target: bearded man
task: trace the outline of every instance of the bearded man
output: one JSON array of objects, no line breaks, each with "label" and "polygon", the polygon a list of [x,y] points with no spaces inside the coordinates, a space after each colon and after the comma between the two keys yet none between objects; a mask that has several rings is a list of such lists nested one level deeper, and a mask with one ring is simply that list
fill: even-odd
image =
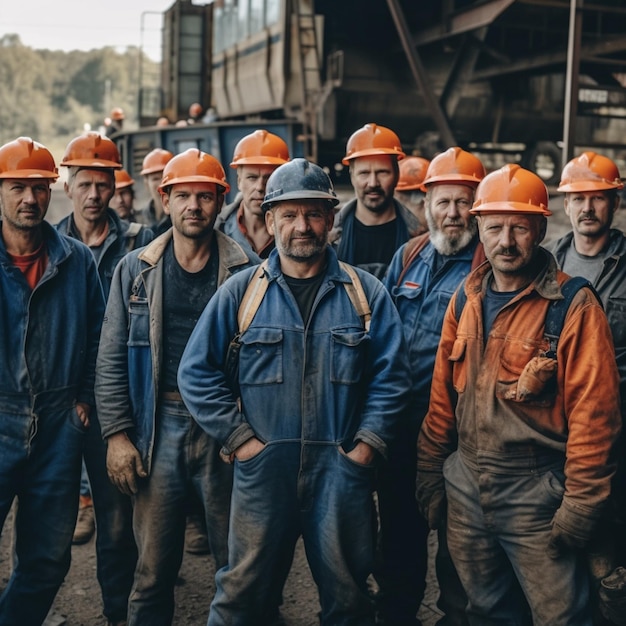
[{"label": "bearded man", "polygon": [[[415,616],[423,597],[426,581],[428,525],[419,512],[415,498],[416,464],[416,446],[419,429],[428,409],[433,370],[444,314],[454,292],[473,267],[484,259],[475,218],[470,214],[477,185],[485,175],[484,166],[478,158],[458,147],[453,147],[435,157],[430,163],[423,183],[427,190],[425,201],[426,217],[429,231],[411,240],[396,252],[384,281],[400,313],[411,366],[412,390],[407,412],[401,424],[401,433],[389,455],[389,462],[380,474],[378,489],[380,511],[382,566],[376,577],[382,591],[379,606],[388,624],[417,624]],[[444,614],[441,623],[460,625],[467,623],[464,610],[465,595],[448,554],[444,528],[439,531],[439,542],[436,562],[440,593],[438,605]]]}]

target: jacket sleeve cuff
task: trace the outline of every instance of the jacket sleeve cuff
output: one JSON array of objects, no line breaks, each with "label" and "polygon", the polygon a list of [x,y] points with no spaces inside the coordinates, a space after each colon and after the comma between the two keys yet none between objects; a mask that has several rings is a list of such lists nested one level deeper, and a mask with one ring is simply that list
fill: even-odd
[{"label": "jacket sleeve cuff", "polygon": [[383,458],[387,459],[387,445],[381,438],[371,431],[365,430],[359,430],[354,437],[354,442],[361,441],[368,444],[378,452]]},{"label": "jacket sleeve cuff", "polygon": [[253,430],[248,423],[243,423],[236,428],[234,432],[230,435],[224,444],[221,451],[221,455],[228,457],[240,446],[247,441],[256,436]]},{"label": "jacket sleeve cuff", "polygon": [[591,509],[587,507],[581,507],[571,503],[566,496],[555,514],[553,520],[553,524],[559,527],[568,534],[584,542],[588,541],[601,515],[602,509]]}]

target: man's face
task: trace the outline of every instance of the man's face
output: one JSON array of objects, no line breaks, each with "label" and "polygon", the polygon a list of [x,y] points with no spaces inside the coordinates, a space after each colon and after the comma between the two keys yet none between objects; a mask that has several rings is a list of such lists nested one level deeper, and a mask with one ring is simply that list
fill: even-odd
[{"label": "man's face", "polygon": [[477,218],[481,240],[483,244],[486,257],[494,269],[504,274],[524,274],[531,263],[538,247],[545,235],[547,221],[542,215],[507,214],[485,214]]},{"label": "man's face", "polygon": [[45,179],[4,179],[0,185],[0,209],[2,216],[2,221],[12,229],[25,231],[40,227],[47,212],[51,196],[50,181]]},{"label": "man's face", "polygon": [[160,194],[157,189],[161,182],[163,175],[163,171],[157,171],[159,172],[154,172],[144,175],[144,182],[147,189],[153,202],[158,206],[161,202],[161,198]]},{"label": "man's face", "polygon": [[97,223],[106,220],[106,209],[115,191],[114,176],[112,172],[98,169],[81,169],[65,184],[65,190],[73,205],[74,212],[87,222],[93,222]]},{"label": "man's face", "polygon": [[237,168],[237,181],[238,187],[242,194],[242,201],[245,210],[255,216],[263,218],[265,213],[261,210],[261,205],[264,199],[267,181],[272,172],[277,168],[273,165],[242,165]]},{"label": "man's face", "polygon": [[274,236],[279,255],[300,263],[310,263],[319,259],[326,249],[328,234],[333,225],[334,217],[327,202],[314,200],[289,200],[280,202],[266,213],[266,223],[268,232]]},{"label": "man's face", "polygon": [[110,208],[116,211],[116,212],[120,218],[126,220],[130,218],[133,212],[134,196],[133,191],[131,187],[125,187],[121,189],[116,189],[114,194],[109,203]]},{"label": "man's face", "polygon": [[163,205],[171,218],[173,226],[177,232],[189,239],[202,239],[206,237],[212,232],[215,221],[224,201],[224,195],[218,192],[218,185],[214,183],[195,182],[193,183],[178,183],[173,185],[168,195],[163,195]]},{"label": "man's face", "polygon": [[426,201],[426,216],[430,233],[430,239],[434,246],[441,254],[452,255],[460,251],[470,244],[477,231],[476,219],[469,213],[472,206],[474,195],[473,189],[465,185],[453,184],[435,184],[430,187]]},{"label": "man's face", "polygon": [[[395,188],[397,184],[399,176],[396,157],[392,155],[376,155],[360,157],[354,159],[350,168],[350,177],[358,202],[367,209],[375,213],[382,213],[389,208],[392,202]],[[394,167],[394,159],[396,162]]]},{"label": "man's face", "polygon": [[593,238],[599,238],[606,234],[610,229],[615,212],[618,206],[618,196],[604,190],[597,191],[586,191],[566,193],[564,200],[565,211],[569,218],[575,234]]}]

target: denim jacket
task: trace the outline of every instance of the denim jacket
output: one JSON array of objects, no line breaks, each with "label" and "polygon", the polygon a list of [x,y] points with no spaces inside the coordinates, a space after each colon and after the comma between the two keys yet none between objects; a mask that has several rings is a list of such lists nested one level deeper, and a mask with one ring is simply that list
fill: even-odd
[{"label": "denim jacket", "polygon": [[[153,233],[149,228],[143,227],[135,237],[134,241],[130,241],[130,236],[128,232],[129,224],[120,219],[113,209],[107,208],[109,231],[103,244],[103,249],[97,264],[106,299],[108,296],[111,282],[115,268],[121,259],[132,249],[136,249],[145,245],[153,239]],[[73,214],[70,214],[56,225],[57,230],[63,234],[76,239],[82,240],[75,226]]]},{"label": "denim jacket", "polygon": [[427,412],[434,364],[440,337],[443,320],[448,304],[455,290],[470,272],[474,254],[478,241],[477,237],[471,244],[454,256],[447,257],[444,264],[434,273],[433,268],[437,253],[431,241],[424,247],[406,270],[400,285],[396,285],[403,271],[404,245],[395,254],[384,282],[399,312],[409,353],[412,379],[412,403],[418,407],[418,413],[421,418]]},{"label": "denim jacket", "polygon": [[51,404],[69,406],[81,401],[94,406],[94,393],[95,363],[104,308],[104,298],[93,255],[84,244],[60,235],[46,221],[42,225],[48,260],[44,274],[32,291],[22,273],[10,260],[3,240],[0,235],[0,357],[0,398],[31,395],[31,408],[36,411]]},{"label": "denim jacket", "polygon": [[238,331],[237,316],[241,300],[253,271],[242,272],[220,288],[205,310],[190,338],[179,367],[178,382],[183,399],[194,417],[207,432],[223,444],[225,454],[229,454],[253,435],[264,442],[309,444],[311,451],[322,445],[342,445],[349,451],[358,439],[368,443],[384,456],[394,435],[398,417],[403,409],[409,387],[408,363],[399,317],[391,300],[380,281],[363,271],[358,272],[372,312],[370,330],[366,331],[342,284],[351,280],[340,267],[335,252],[328,248],[326,274],[315,299],[309,321],[305,323],[280,268],[280,259],[276,249],[270,254],[267,272],[268,288],[253,320],[241,337],[238,384],[242,403],[237,402],[235,387],[226,374],[226,357],[229,343]]},{"label": "denim jacket", "polygon": [[[131,252],[121,261],[115,271],[106,311],[97,363],[96,385],[96,399],[102,434],[105,439],[118,432],[127,430],[142,457],[145,467],[150,471],[155,435],[157,404],[160,391],[163,336],[162,302],[163,290],[163,254],[172,237],[172,228],[141,249]],[[239,245],[220,232],[214,231],[219,255],[218,286],[234,273],[250,265],[248,258]]]}]

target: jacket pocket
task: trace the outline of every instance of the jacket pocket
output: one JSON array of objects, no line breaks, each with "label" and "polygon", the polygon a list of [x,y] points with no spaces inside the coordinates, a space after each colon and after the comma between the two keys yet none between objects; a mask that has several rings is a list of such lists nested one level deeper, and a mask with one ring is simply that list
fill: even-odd
[{"label": "jacket pocket", "polygon": [[148,301],[146,298],[141,298],[133,297],[129,302],[129,318],[128,346],[149,346],[149,337],[150,319]]},{"label": "jacket pocket", "polygon": [[536,354],[537,348],[529,344],[516,343],[506,345],[501,357],[497,377],[495,393],[497,398],[541,406],[549,406],[553,403],[556,392],[556,379],[557,363],[555,359]]},{"label": "jacket pocket", "polygon": [[464,393],[466,388],[467,378],[467,369],[465,359],[467,345],[466,340],[457,338],[454,343],[449,359],[452,364],[452,377],[453,385],[457,393]]},{"label": "jacket pocket", "polygon": [[330,374],[331,382],[343,384],[354,384],[359,382],[362,378],[365,359],[365,352],[369,337],[366,332],[362,331],[358,332],[351,331],[331,330],[331,370]]},{"label": "jacket pocket", "polygon": [[239,356],[239,378],[240,384],[255,385],[283,383],[283,333],[282,329],[260,328],[250,328],[240,337],[241,345]]}]

